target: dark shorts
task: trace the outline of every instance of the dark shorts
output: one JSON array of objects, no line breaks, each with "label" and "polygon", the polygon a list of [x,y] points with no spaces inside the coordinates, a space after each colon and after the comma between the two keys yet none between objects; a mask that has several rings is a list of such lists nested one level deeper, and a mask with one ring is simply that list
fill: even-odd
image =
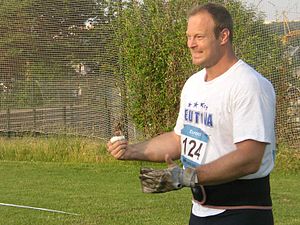
[{"label": "dark shorts", "polygon": [[227,210],[224,212],[220,214],[214,216],[204,217],[198,217],[194,215],[191,212],[189,225],[274,225],[273,216],[272,210],[267,210],[245,209],[240,209],[238,210]]}]

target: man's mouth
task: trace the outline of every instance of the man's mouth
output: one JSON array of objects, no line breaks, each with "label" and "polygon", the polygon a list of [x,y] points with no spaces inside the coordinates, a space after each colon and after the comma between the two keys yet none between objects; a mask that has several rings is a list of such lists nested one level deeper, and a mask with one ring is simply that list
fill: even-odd
[{"label": "man's mouth", "polygon": [[196,52],[192,53],[193,55],[193,57],[197,58],[202,56],[203,52],[202,51],[200,52]]}]

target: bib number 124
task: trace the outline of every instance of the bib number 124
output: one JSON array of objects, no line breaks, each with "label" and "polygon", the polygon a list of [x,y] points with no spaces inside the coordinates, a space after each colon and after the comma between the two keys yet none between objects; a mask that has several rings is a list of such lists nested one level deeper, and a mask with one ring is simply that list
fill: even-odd
[{"label": "bib number 124", "polygon": [[199,160],[200,154],[201,149],[203,145],[203,142],[197,141],[193,139],[190,139],[186,137],[183,141],[183,151],[184,155],[186,155],[192,158],[196,157],[197,159],[198,160]]}]

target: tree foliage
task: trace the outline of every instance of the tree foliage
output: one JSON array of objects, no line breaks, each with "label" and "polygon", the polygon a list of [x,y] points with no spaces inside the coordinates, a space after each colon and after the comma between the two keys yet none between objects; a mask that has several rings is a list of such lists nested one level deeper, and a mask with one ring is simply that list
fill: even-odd
[{"label": "tree foliage", "polygon": [[[194,1],[182,0],[178,1],[152,0],[144,0],[142,3],[137,1],[130,1],[130,6],[123,9],[118,21],[118,35],[123,41],[120,47],[120,53],[122,61],[122,70],[126,78],[126,82],[128,89],[128,110],[138,127],[141,128],[146,135],[151,136],[167,130],[171,130],[175,124],[178,113],[180,92],[185,80],[198,68],[192,67],[189,52],[186,46],[186,16],[187,12],[193,5],[206,3],[208,1]],[[269,32],[263,22],[261,15],[257,14],[254,9],[245,6],[239,1],[231,1],[226,1],[226,6],[233,16],[235,28],[234,29],[234,45],[237,55],[253,66],[264,75],[268,77],[273,76],[279,76],[280,70],[284,67],[281,56],[282,50],[280,41],[276,34]],[[224,1],[214,1],[223,5]]]},{"label": "tree foliage", "polygon": [[128,111],[138,127],[147,135],[153,135],[171,129],[175,122],[179,107],[178,106],[180,91],[186,79],[195,69],[190,62],[189,53],[186,47],[185,32],[186,18],[185,18],[187,3],[183,1],[175,1],[145,0],[142,5],[133,0],[131,5],[122,11],[117,26],[119,28],[119,39],[123,39],[120,52],[122,63],[122,72],[124,73],[128,92]]}]

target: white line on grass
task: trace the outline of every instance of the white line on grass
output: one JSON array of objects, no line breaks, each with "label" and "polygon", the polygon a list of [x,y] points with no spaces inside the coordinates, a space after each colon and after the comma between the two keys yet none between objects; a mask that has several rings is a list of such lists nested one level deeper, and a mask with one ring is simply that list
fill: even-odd
[{"label": "white line on grass", "polygon": [[29,206],[20,205],[10,204],[4,203],[0,203],[0,206],[5,206],[12,207],[23,208],[35,210],[45,211],[49,212],[58,213],[72,215],[81,215],[79,214],[67,212],[56,210],[44,208],[41,208]]}]

